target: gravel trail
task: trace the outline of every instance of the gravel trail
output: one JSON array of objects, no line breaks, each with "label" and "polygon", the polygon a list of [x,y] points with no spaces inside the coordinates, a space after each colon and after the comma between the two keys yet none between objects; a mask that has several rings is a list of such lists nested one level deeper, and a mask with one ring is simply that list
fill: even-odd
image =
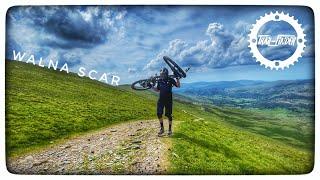
[{"label": "gravel trail", "polygon": [[22,156],[7,160],[7,166],[10,172],[20,174],[166,174],[168,166],[168,161],[167,157],[170,150],[170,139],[166,136],[159,138],[157,134],[159,127],[158,120],[149,120],[145,121],[141,121],[129,122],[113,126],[91,133],[75,137],[58,144],[52,145],[42,150],[26,154]]}]

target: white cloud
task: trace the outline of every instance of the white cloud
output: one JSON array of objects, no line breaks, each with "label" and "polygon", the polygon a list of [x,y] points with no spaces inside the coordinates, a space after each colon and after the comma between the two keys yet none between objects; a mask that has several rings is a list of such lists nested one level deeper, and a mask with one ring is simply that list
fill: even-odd
[{"label": "white cloud", "polygon": [[153,59],[144,67],[144,70],[148,70],[146,69],[152,70],[156,70],[165,65],[162,58],[165,56],[165,55],[176,59],[180,57],[181,52],[187,49],[188,45],[186,42],[180,39],[176,39],[170,42],[169,41],[169,46],[168,48],[163,50]]},{"label": "white cloud", "polygon": [[227,31],[221,23],[214,22],[209,24],[205,34],[211,37],[207,40],[203,40],[199,41],[194,44],[188,44],[184,41],[180,39],[177,39],[170,42],[168,48],[161,51],[154,59],[150,60],[148,64],[143,68],[151,70],[159,69],[163,63],[162,57],[165,55],[170,57],[174,59],[178,64],[184,67],[189,67],[202,69],[209,68],[220,68],[225,67],[231,65],[237,65],[255,63],[251,58],[251,56],[248,50],[248,44],[245,33],[247,32],[250,26],[243,22],[235,24],[240,29],[233,31]]}]

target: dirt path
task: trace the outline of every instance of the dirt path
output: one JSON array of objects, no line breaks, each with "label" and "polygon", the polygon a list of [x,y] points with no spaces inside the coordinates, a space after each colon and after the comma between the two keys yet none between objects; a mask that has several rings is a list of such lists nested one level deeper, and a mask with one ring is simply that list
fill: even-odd
[{"label": "dirt path", "polygon": [[170,138],[166,137],[159,138],[157,134],[159,126],[157,120],[151,120],[147,121],[140,121],[125,123],[107,128],[100,131],[77,137],[68,140],[61,144],[51,146],[41,151],[32,153],[13,159],[8,159],[7,163],[8,169],[12,172],[20,174],[165,174],[167,170],[168,164],[167,156],[170,149]]}]

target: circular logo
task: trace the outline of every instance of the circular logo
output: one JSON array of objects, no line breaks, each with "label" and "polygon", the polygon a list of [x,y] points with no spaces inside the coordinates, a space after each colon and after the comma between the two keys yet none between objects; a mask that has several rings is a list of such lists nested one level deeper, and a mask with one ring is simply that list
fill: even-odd
[{"label": "circular logo", "polygon": [[[260,62],[260,65],[264,65],[266,68],[270,68],[271,70],[276,69],[276,70],[280,69],[289,68],[290,65],[294,65],[302,55],[304,51],[306,41],[304,31],[301,26],[298,22],[298,20],[295,20],[293,16],[289,16],[289,14],[279,13],[278,11],[275,13],[270,12],[270,13],[260,17],[253,26],[250,30],[249,39],[249,46],[254,58],[256,58],[256,62]],[[283,60],[275,59],[269,59],[262,55],[262,54],[258,48],[258,45],[271,46],[275,48],[279,46],[296,46],[296,48],[292,55],[287,58]],[[282,21],[286,22],[292,26],[296,33],[296,35],[288,34],[279,34],[275,37],[268,35],[258,35],[259,31],[266,23],[273,22],[280,22]]]}]

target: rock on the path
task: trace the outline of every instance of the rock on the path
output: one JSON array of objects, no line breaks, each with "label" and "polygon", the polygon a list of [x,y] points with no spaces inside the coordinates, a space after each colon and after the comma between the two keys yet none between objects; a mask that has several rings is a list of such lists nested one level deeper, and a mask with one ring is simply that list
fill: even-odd
[{"label": "rock on the path", "polygon": [[91,156],[87,159],[89,159],[89,161],[93,161],[94,158]]},{"label": "rock on the path", "polygon": [[38,166],[48,162],[48,160],[46,159],[42,160],[39,160],[33,163],[33,166]]},{"label": "rock on the path", "polygon": [[93,146],[91,146],[89,152],[93,154],[95,153],[95,149],[94,151],[95,147]]},{"label": "rock on the path", "polygon": [[65,160],[64,159],[63,164],[70,164],[70,161],[69,160]]},{"label": "rock on the path", "polygon": [[79,150],[78,148],[72,148],[71,151],[72,153],[76,153],[80,151]]},{"label": "rock on the path", "polygon": [[48,154],[48,155],[52,155],[56,153],[54,151],[50,151]]},{"label": "rock on the path", "polygon": [[134,144],[138,144],[142,142],[141,140],[136,140],[131,142]]},{"label": "rock on the path", "polygon": [[63,172],[65,169],[65,167],[63,167],[59,168],[56,172],[57,173]]},{"label": "rock on the path", "polygon": [[29,155],[31,156],[28,156],[23,159],[19,161],[19,165],[20,164],[27,167],[27,168],[31,168],[33,165],[33,160],[34,160],[33,156]]},{"label": "rock on the path", "polygon": [[134,149],[140,149],[140,145],[136,144],[132,144],[131,148]]},{"label": "rock on the path", "polygon": [[23,160],[28,161],[30,161],[28,162],[33,161],[33,156],[29,155],[31,156],[28,156]]},{"label": "rock on the path", "polygon": [[113,162],[111,162],[107,163],[104,165],[109,166],[113,165]]},{"label": "rock on the path", "polygon": [[175,153],[173,151],[172,155],[177,158],[179,158],[179,156]]},{"label": "rock on the path", "polygon": [[118,160],[122,158],[120,156],[116,156],[115,159]]},{"label": "rock on the path", "polygon": [[69,143],[68,145],[62,146],[61,145],[61,149],[66,149],[71,148],[71,145]]}]

